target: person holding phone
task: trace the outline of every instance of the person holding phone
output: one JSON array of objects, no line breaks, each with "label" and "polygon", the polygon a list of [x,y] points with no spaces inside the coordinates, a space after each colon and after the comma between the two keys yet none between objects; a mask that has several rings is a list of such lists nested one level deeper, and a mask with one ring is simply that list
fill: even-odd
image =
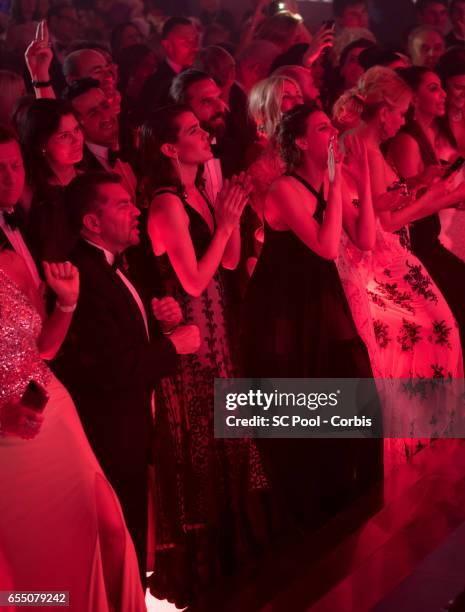
[{"label": "person holding phone", "polygon": [[[343,224],[350,235],[357,235],[357,219],[353,214],[348,217],[342,191],[341,157],[337,147],[337,132],[326,115],[314,102],[297,106],[283,116],[278,131],[278,145],[288,171],[272,184],[265,201],[264,212],[264,246],[246,293],[242,334],[243,375],[247,377],[286,378],[373,377],[367,350],[357,331],[335,263],[339,253]],[[345,440],[273,440],[263,441],[259,448],[264,452],[273,490],[277,491],[283,505],[296,522],[314,528],[343,508],[360,484],[353,476],[355,456]],[[382,444],[376,441],[363,462],[373,469],[366,482],[372,482],[382,477]],[[324,456],[326,484],[313,466],[320,464]]]},{"label": "person holding phone", "polygon": [[[14,251],[0,248],[0,540],[2,544],[2,581],[6,573],[17,591],[32,591],[50,589],[69,592],[71,609],[87,612],[108,610],[141,612],[146,609],[134,547],[126,527],[118,500],[101,469],[88,443],[71,397],[61,383],[55,378],[45,362],[56,354],[68,331],[79,294],[79,273],[71,263],[42,263],[47,284],[57,297],[54,312],[46,318],[44,305],[24,260]],[[5,161],[0,168],[5,173]]]}]

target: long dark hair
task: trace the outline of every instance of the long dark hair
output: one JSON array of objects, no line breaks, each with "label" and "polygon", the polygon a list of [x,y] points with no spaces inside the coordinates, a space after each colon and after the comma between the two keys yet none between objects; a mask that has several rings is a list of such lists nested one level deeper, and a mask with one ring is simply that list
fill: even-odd
[{"label": "long dark hair", "polygon": [[[417,92],[426,74],[431,73],[435,73],[435,71],[431,68],[423,66],[408,66],[410,67],[396,69],[395,71],[407,84],[413,92]],[[406,115],[406,122],[407,124],[414,120],[414,109],[412,104],[411,104]]]},{"label": "long dark hair", "polygon": [[[140,192],[141,204],[145,206],[149,205],[155,191],[162,187],[173,188],[180,196],[184,197],[184,187],[171,159],[164,155],[161,151],[161,146],[166,143],[176,144],[179,134],[179,126],[177,122],[178,117],[185,113],[193,113],[189,106],[173,105],[156,110],[152,115],[142,126],[140,134],[140,167],[141,171]],[[203,165],[200,165],[197,175],[196,183],[199,188],[203,188]]]},{"label": "long dark hair", "polygon": [[315,112],[321,111],[321,109],[315,101],[311,101],[301,105],[298,105],[284,114],[277,130],[277,141],[279,148],[280,154],[286,165],[288,171],[293,171],[299,166],[302,160],[302,150],[296,145],[296,140],[305,135],[308,117]]},{"label": "long dark hair", "polygon": [[58,130],[62,117],[69,115],[76,116],[70,103],[61,100],[51,99],[38,99],[31,102],[26,110],[18,127],[19,135],[28,182],[33,187],[41,187],[54,175],[43,153],[44,147],[51,136]]}]

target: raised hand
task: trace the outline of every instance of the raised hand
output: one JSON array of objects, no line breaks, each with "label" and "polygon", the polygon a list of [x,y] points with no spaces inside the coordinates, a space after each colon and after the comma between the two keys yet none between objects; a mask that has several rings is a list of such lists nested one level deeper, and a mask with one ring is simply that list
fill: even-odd
[{"label": "raised hand", "polygon": [[53,53],[49,43],[49,37],[47,23],[45,20],[41,20],[37,27],[35,38],[28,46],[25,53],[25,59],[32,81],[48,81],[50,77],[49,72],[51,62],[53,58]]},{"label": "raised hand", "polygon": [[43,268],[47,284],[56,293],[59,303],[63,306],[70,307],[76,304],[79,294],[79,274],[78,269],[69,262],[59,263],[53,263],[43,262]]},{"label": "raised hand", "polygon": [[231,232],[239,225],[241,215],[250,195],[252,188],[250,176],[243,172],[237,176],[233,176],[230,180],[226,180],[221,191],[218,195],[215,205],[215,213],[217,226]]},{"label": "raised hand", "polygon": [[158,321],[163,332],[165,333],[170,331],[181,323],[183,317],[180,305],[173,297],[165,297],[160,299],[154,298],[152,300],[152,310],[155,317]]},{"label": "raised hand", "polygon": [[323,25],[315,35],[308,48],[304,56],[303,61],[303,66],[311,67],[317,60],[324,50],[333,46],[334,42],[334,27],[327,25]]},{"label": "raised hand", "polygon": [[359,186],[370,182],[369,170],[368,153],[367,148],[362,139],[352,137],[348,143],[346,159],[345,161],[351,174]]},{"label": "raised hand", "polygon": [[336,183],[340,183],[341,177],[342,155],[340,151],[336,134],[333,134],[330,139],[328,150],[328,175],[330,184]]}]

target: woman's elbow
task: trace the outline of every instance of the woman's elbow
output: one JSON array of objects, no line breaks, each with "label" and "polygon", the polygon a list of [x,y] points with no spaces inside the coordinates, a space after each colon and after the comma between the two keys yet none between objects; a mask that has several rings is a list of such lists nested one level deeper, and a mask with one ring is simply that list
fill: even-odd
[{"label": "woman's elbow", "polygon": [[52,349],[42,349],[44,350],[39,349],[39,355],[41,359],[45,361],[49,361],[53,360],[57,353],[57,351]]},{"label": "woman's elbow", "polygon": [[184,282],[186,283],[182,283],[183,288],[187,294],[191,296],[192,297],[196,298],[200,297],[205,289],[206,288],[194,282]]},{"label": "woman's elbow", "polygon": [[339,254],[339,247],[327,247],[329,248],[321,249],[319,253],[319,254],[323,259],[330,260],[335,260],[338,258]]},{"label": "woman's elbow", "polygon": [[376,236],[373,232],[373,236],[367,236],[365,235],[359,238],[356,245],[360,250],[365,251],[370,251],[374,249],[376,240]]},{"label": "woman's elbow", "polygon": [[239,263],[239,258],[237,257],[233,257],[235,258],[227,258],[222,261],[222,267],[227,270],[231,270],[231,271],[236,269]]}]

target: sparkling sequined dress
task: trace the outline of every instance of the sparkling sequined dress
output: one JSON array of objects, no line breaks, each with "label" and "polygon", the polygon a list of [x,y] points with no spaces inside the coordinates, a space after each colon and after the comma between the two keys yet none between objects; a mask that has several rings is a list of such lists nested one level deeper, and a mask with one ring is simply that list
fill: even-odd
[{"label": "sparkling sequined dress", "polygon": [[[37,339],[41,329],[41,318],[29,300],[0,268],[0,405],[21,398],[30,379],[45,387],[50,397],[44,411],[44,423],[35,439],[26,440],[15,436],[0,437],[0,590],[13,589],[19,591],[69,591],[70,609],[76,612],[142,611],[146,609],[134,549],[125,525],[119,503],[90,448],[70,396],[40,358],[37,348]],[[106,562],[111,554],[111,574]],[[113,583],[113,591],[106,583],[106,579]],[[110,601],[110,590],[115,598]]]}]

